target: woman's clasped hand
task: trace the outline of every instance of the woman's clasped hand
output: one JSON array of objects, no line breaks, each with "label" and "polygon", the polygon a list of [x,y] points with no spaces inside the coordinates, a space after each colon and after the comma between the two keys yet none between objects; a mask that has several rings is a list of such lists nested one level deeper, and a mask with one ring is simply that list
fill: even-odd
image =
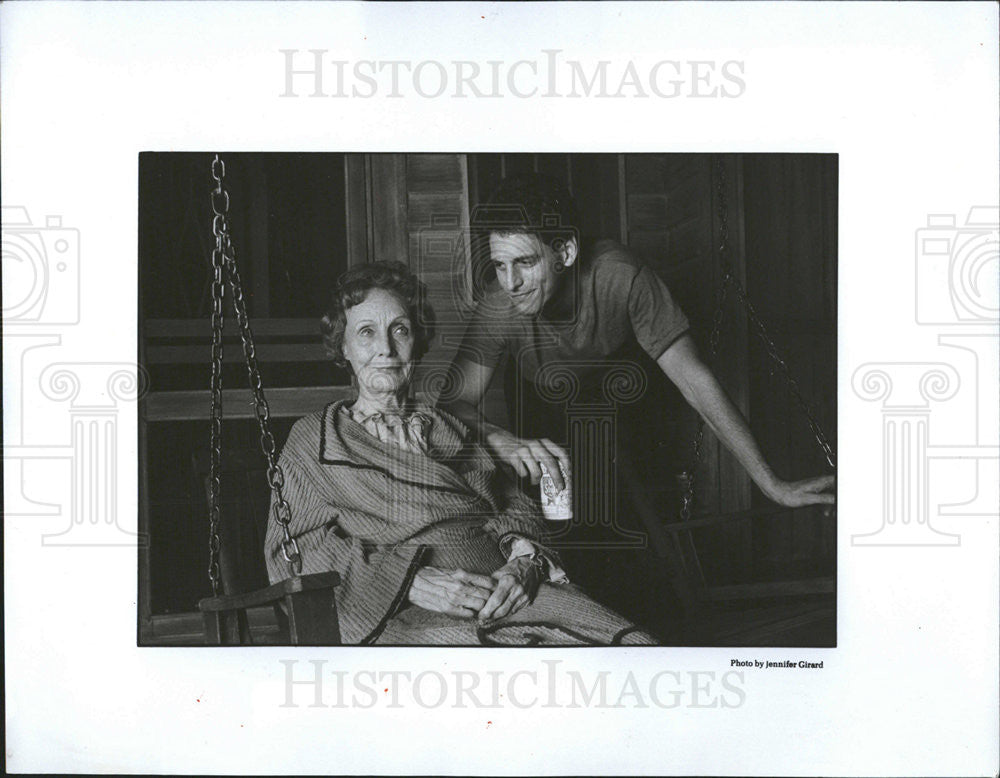
[{"label": "woman's clasped hand", "polygon": [[458,569],[445,569],[429,566],[419,568],[409,589],[408,598],[411,603],[425,609],[461,618],[477,619],[484,622],[499,619],[517,612],[533,600],[542,579],[541,569],[531,557],[516,557],[489,576]]}]

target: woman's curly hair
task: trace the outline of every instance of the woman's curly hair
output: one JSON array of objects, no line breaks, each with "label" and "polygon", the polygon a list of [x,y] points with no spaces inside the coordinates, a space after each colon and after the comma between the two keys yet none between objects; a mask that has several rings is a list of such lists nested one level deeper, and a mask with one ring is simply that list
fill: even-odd
[{"label": "woman's curly hair", "polygon": [[396,295],[406,307],[411,320],[414,337],[413,359],[418,360],[427,352],[434,333],[434,313],[427,299],[426,286],[403,263],[395,261],[380,261],[351,269],[340,276],[333,291],[331,303],[321,321],[321,333],[326,350],[338,366],[348,366],[343,349],[347,310],[364,301],[372,289],[381,289]]}]

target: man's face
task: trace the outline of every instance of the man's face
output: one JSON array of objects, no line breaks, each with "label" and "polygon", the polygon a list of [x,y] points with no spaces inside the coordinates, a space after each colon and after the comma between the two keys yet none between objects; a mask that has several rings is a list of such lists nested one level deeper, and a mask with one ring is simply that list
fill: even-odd
[{"label": "man's face", "polygon": [[494,232],[490,234],[491,258],[499,284],[511,298],[518,311],[529,316],[536,316],[555,293],[561,280],[561,271],[556,269],[557,262],[561,261],[568,266],[572,261],[558,255],[535,235],[524,233],[502,233]]}]

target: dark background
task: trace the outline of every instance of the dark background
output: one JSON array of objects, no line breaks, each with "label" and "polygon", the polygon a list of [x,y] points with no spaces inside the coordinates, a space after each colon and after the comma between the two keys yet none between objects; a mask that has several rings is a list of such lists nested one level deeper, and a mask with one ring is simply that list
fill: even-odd
[{"label": "dark background", "polygon": [[[470,213],[505,175],[528,170],[562,178],[575,195],[584,236],[612,237],[628,245],[664,279],[692,322],[694,337],[706,355],[724,259],[719,252],[723,200],[729,232],[727,256],[821,426],[836,442],[837,155],[671,154],[224,154],[233,235],[279,447],[294,420],[349,392],[347,374],[324,358],[317,326],[334,279],[349,266],[380,259],[404,260],[427,282],[439,321],[439,335],[419,371],[417,389],[430,391],[455,349],[475,293],[466,229]],[[150,153],[140,155],[139,207],[140,361],[149,371],[152,386],[140,409],[140,516],[150,544],[141,553],[139,623],[144,643],[195,640],[197,599],[210,593],[204,475],[208,466],[211,247],[210,154]],[[702,465],[698,471],[696,517],[758,509],[768,515],[671,534],[683,559],[697,561],[693,571],[650,550],[616,555],[605,600],[658,631],[666,641],[725,645],[735,624],[744,630],[787,614],[794,621],[802,603],[826,615],[803,627],[764,631],[763,644],[831,645],[835,640],[831,582],[823,596],[801,584],[793,597],[716,598],[706,592],[762,583],[832,580],[836,567],[835,518],[815,509],[777,513],[707,431]],[[782,478],[801,478],[830,471],[780,372],[775,370],[732,293],[724,306],[719,353],[710,364],[746,417],[769,462]],[[268,497],[238,337],[227,307],[223,495],[226,554],[259,558]],[[650,421],[643,466],[663,475],[652,497],[666,524],[677,519],[678,488],[673,475],[688,464],[697,420],[666,380],[652,389],[659,410]],[[499,374],[485,402],[492,419],[507,422]],[[260,564],[230,583],[245,588],[267,583]],[[684,575],[695,591],[678,592],[678,576]],[[624,494],[617,509],[631,510]]]}]

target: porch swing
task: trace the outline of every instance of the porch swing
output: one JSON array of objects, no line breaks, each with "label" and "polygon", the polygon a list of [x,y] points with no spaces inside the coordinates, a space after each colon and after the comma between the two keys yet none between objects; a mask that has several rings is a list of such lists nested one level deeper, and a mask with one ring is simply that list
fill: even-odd
[{"label": "porch swing", "polygon": [[[335,645],[341,642],[333,589],[340,581],[336,571],[302,575],[302,557],[296,541],[290,534],[291,509],[283,494],[284,476],[276,457],[276,446],[270,426],[270,412],[264,393],[228,222],[229,195],[225,185],[225,165],[217,154],[210,165],[215,187],[211,194],[215,246],[212,252],[212,344],[210,469],[207,488],[209,508],[209,575],[213,596],[199,600],[198,607],[203,616],[206,643],[213,645],[244,645],[253,643],[248,613],[249,609],[270,606],[274,612],[279,634],[276,642],[297,645]],[[223,584],[239,578],[223,568],[238,561],[222,553],[221,522],[221,473],[223,322],[224,274],[228,277],[260,433],[260,447],[267,461],[266,480],[273,496],[272,510],[283,534],[281,549],[290,577],[268,587],[247,593],[220,590],[232,588]]]},{"label": "porch swing", "polygon": [[[682,495],[677,517],[666,521],[627,469],[623,468],[626,484],[646,527],[657,527],[663,531],[654,541],[671,566],[672,583],[686,617],[693,624],[703,627],[713,615],[724,614],[732,602],[740,602],[741,619],[729,619],[729,627],[712,631],[713,644],[732,639],[731,645],[744,645],[763,640],[785,628],[802,628],[818,621],[834,619],[835,611],[828,597],[835,592],[835,578],[831,576],[764,582],[710,585],[704,573],[691,531],[782,515],[793,508],[753,508],[732,513],[693,517],[697,473],[703,464],[704,419],[699,417],[697,430],[693,438],[691,463],[676,476]],[[745,312],[754,334],[763,344],[768,358],[782,377],[796,405],[806,418],[815,441],[831,470],[836,468],[835,452],[746,292],[729,259],[729,232],[725,169],[722,160],[716,160],[715,173],[719,226],[718,254],[722,265],[722,279],[717,294],[709,343],[709,363],[714,362],[718,352],[727,298],[732,290]],[[749,613],[745,603],[782,602],[755,617]],[[835,506],[826,508],[826,515],[835,517]]]}]

